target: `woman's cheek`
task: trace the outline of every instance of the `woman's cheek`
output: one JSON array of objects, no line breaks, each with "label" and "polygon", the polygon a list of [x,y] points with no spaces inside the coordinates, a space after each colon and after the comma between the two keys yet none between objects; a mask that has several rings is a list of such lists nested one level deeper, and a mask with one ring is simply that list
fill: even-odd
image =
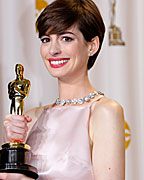
[{"label": "woman's cheek", "polygon": [[46,48],[44,45],[41,45],[40,52],[42,57],[44,58],[46,55],[46,51],[47,53]]}]

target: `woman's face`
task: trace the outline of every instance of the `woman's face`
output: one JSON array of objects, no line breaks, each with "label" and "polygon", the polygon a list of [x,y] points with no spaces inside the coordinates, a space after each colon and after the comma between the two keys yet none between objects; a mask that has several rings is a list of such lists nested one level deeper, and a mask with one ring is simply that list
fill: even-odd
[{"label": "woman's face", "polygon": [[56,34],[46,35],[41,37],[42,44],[41,45],[41,54],[45,64],[48,70],[52,76],[59,78],[74,78],[88,74],[87,73],[87,65],[90,52],[90,43],[86,42],[82,34],[78,29],[77,26],[73,26],[61,34]]}]

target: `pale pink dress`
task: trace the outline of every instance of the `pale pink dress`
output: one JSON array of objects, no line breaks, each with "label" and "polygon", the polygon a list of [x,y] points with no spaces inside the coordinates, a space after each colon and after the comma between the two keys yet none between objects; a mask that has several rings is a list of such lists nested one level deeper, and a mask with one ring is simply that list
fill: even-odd
[{"label": "pale pink dress", "polygon": [[94,100],[88,104],[84,106],[74,106],[54,107],[50,109],[45,109],[36,123],[32,129],[28,138],[27,143],[31,146],[32,158],[31,164],[36,167],[37,167],[39,176],[38,180],[94,180],[94,176],[91,157],[89,137],[88,130],[91,107],[92,103],[96,101]]}]

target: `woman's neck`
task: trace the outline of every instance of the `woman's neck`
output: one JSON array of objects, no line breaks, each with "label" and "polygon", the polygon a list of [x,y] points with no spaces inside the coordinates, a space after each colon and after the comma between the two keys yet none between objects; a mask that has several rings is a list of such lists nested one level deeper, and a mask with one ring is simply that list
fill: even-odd
[{"label": "woman's neck", "polygon": [[72,81],[64,80],[66,81],[59,79],[58,78],[59,94],[59,98],[62,99],[66,99],[64,100],[68,99],[79,98],[86,96],[90,93],[96,90],[92,87],[92,86],[88,78],[88,76],[84,76],[83,78],[79,79],[80,78],[75,79]]}]

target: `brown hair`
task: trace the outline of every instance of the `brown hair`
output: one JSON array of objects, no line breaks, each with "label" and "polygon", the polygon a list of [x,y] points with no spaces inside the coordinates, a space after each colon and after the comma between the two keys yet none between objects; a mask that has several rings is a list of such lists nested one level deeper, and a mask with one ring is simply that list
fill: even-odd
[{"label": "brown hair", "polygon": [[100,43],[98,51],[92,56],[89,57],[88,65],[88,69],[90,69],[93,65],[100,51],[102,44],[104,36],[105,30],[105,26],[103,20],[99,11],[95,3],[91,0],[56,0],[53,2],[44,9],[38,18],[36,22],[36,27],[39,33],[39,37],[41,37],[46,34],[46,33],[49,29],[49,34],[59,34],[61,33],[70,27],[74,24],[77,24],[78,28],[81,32],[83,34],[84,38],[87,42],[90,42],[95,36],[99,36],[99,41]]}]

